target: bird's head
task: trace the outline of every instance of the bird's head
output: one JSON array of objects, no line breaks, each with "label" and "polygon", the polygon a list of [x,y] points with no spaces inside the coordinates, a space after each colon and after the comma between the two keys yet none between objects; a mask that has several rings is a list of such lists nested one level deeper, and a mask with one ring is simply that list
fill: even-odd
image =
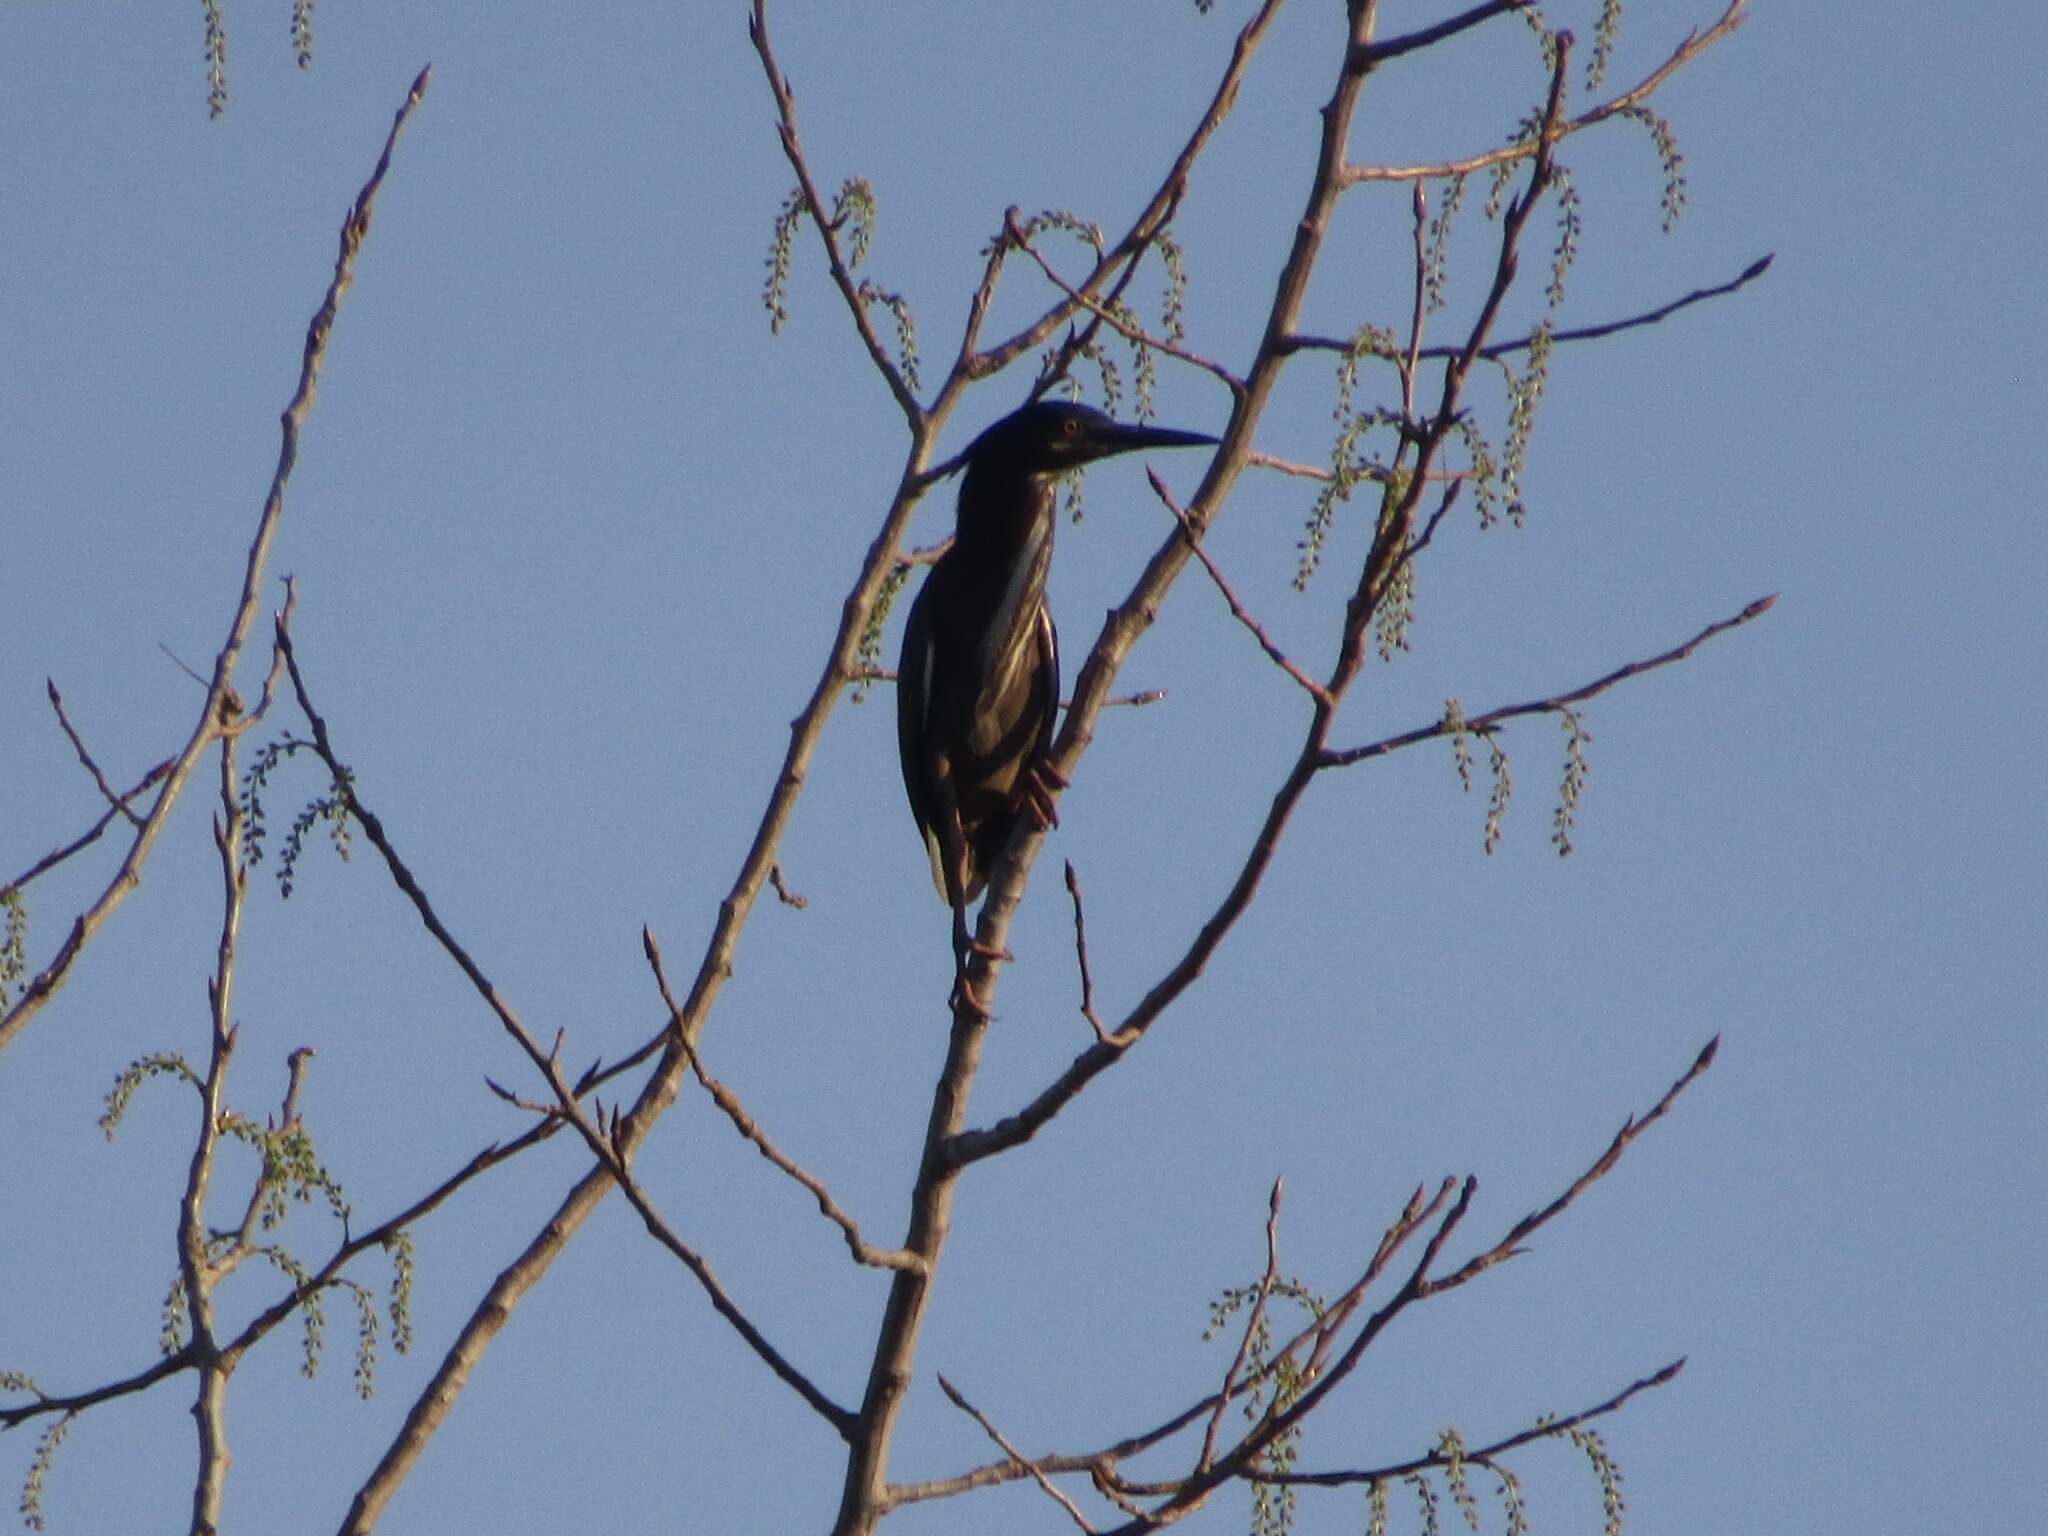
[{"label": "bird's head", "polygon": [[1039,399],[991,425],[965,450],[968,467],[1005,474],[1044,475],[1064,473],[1105,457],[1144,448],[1216,444],[1218,439],[1204,434],[1119,422],[1099,410],[1074,402]]}]

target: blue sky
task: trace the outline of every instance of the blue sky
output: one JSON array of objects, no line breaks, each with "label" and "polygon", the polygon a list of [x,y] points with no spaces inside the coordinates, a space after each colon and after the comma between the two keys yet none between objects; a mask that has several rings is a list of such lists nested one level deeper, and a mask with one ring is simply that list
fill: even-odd
[{"label": "blue sky", "polygon": [[[1569,861],[1547,841],[1563,735],[1541,718],[1509,730],[1517,791],[1497,854],[1440,747],[1319,782],[1254,911],[1179,1009],[1036,1142],[966,1181],[895,1472],[937,1477],[989,1454],[932,1383],[941,1369],[1027,1449],[1079,1449],[1155,1421],[1220,1378],[1228,1347],[1198,1341],[1210,1298],[1258,1272],[1268,1184],[1284,1173],[1283,1268],[1339,1290],[1416,1183],[1476,1172],[1475,1243],[1549,1197],[1718,1032],[1721,1062],[1531,1254],[1398,1326],[1309,1437],[1304,1466],[1381,1463],[1589,1404],[1681,1354],[1688,1371],[1605,1426],[1640,1531],[2025,1529],[2047,1345],[2041,806],[2042,319],[2028,135],[2048,25],[2024,7],[1840,12],[1758,0],[1750,23],[1658,95],[1685,152],[1690,208],[1665,236],[1648,140],[1617,124],[1570,146],[1587,228],[1563,323],[1626,316],[1777,255],[1764,281],[1652,328],[1558,353],[1531,455],[1523,530],[1450,520],[1421,571],[1413,654],[1368,669],[1338,735],[1349,742],[1579,684],[1777,591],[1768,618],[1587,708],[1591,772]],[[781,337],[758,303],[771,221],[790,183],[741,10],[450,5],[317,12],[314,68],[292,67],[284,7],[229,7],[229,108],[210,123],[191,14],[18,4],[0,17],[0,415],[0,869],[19,870],[97,814],[43,695],[50,676],[110,777],[126,783],[185,738],[200,694],[161,648],[201,668],[219,644],[338,225],[414,72],[434,63],[336,331],[271,569],[299,579],[298,648],[341,751],[448,920],[538,1031],[567,1030],[570,1060],[624,1052],[660,1023],[638,929],[693,966],[901,464],[903,431],[805,242]],[[777,11],[776,40],[820,181],[869,176],[881,204],[871,275],[910,298],[936,375],[1005,205],[1066,207],[1120,229],[1206,99],[1247,6],[1062,4]],[[817,1529],[837,1501],[837,1446],[744,1351],[615,1200],[520,1309],[382,1529]],[[146,1051],[202,1053],[217,896],[206,771],[195,780],[136,893],[0,1066],[0,1365],[75,1391],[152,1359],[192,1113],[179,1090],[148,1087],[112,1147],[93,1123],[116,1069]],[[946,931],[900,791],[887,695],[834,715],[782,857],[808,908],[758,910],[704,1044],[709,1064],[874,1233],[893,1240],[945,1034]],[[972,1120],[1012,1109],[1084,1044],[1058,859],[1080,868],[1103,1006],[1128,1006],[1178,953],[1241,859],[1301,718],[1290,687],[1191,571],[1123,676],[1168,701],[1106,717],[1024,904]],[[529,1071],[371,862],[312,850],[288,903],[259,872],[245,924],[233,1103],[261,1117],[297,1045],[318,1048],[303,1106],[323,1156],[369,1222],[522,1122],[482,1086]],[[235,1379],[230,1525],[332,1529],[462,1317],[583,1166],[566,1137],[495,1176],[419,1231],[418,1345],[354,1399],[343,1307],[317,1381],[282,1334]],[[645,1182],[773,1336],[843,1399],[856,1395],[883,1286],[701,1100],[685,1099],[643,1154]],[[1191,344],[1241,367],[1299,206],[1337,34],[1330,6],[1286,10],[1183,212]],[[1542,89],[1528,35],[1511,20],[1373,80],[1351,152],[1361,162],[1472,152],[1496,144]],[[191,1492],[184,1382],[89,1413],[50,1474],[52,1530],[159,1527]],[[1309,496],[1298,481],[1247,475],[1210,547],[1284,645],[1320,662],[1366,527],[1351,507],[1308,594],[1288,590]],[[1083,523],[1062,526],[1051,597],[1073,658],[1166,530],[1135,461],[1095,469]],[[1354,196],[1309,303],[1317,330],[1406,314],[1406,191]],[[1303,359],[1259,433],[1262,449],[1303,460],[1328,453],[1331,368]],[[1565,1449],[1522,1454],[1538,1533],[1598,1529],[1598,1491]],[[1018,1488],[900,1517],[890,1530],[1040,1531],[1061,1517]],[[1634,3],[1611,78],[1631,82],[1719,8]],[[113,868],[96,853],[31,890],[37,963]],[[1210,380],[1167,368],[1161,419],[1215,431],[1226,404]],[[1455,238],[1452,312],[1469,314],[1491,231],[1470,209]],[[946,451],[1023,397],[1015,371],[968,396]],[[1013,261],[993,323],[1021,321],[1046,295]],[[1362,1526],[1350,1494],[1305,1500],[1303,1531]],[[0,1438],[0,1484],[20,1478],[33,1440]],[[919,509],[920,543],[949,525],[950,486]],[[225,1292],[230,1315],[274,1294],[253,1272]],[[312,1256],[333,1234],[309,1211],[288,1232]],[[1541,277],[1526,270],[1509,322],[1535,318]],[[1589,35],[1596,6],[1557,3],[1551,19]],[[273,791],[284,808],[321,787],[303,769]],[[1442,13],[1388,0],[1389,33]],[[1193,1528],[1240,1529],[1234,1496]],[[1200,465],[1155,458],[1183,495]]]}]

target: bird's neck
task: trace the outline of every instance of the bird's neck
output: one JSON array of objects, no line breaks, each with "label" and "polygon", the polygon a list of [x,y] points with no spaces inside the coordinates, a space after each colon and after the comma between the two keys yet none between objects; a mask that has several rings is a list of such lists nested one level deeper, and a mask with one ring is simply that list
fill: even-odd
[{"label": "bird's neck", "polygon": [[1023,559],[1041,544],[1050,542],[1054,520],[1056,476],[989,471],[970,464],[961,487],[956,520],[956,545],[966,557],[1005,565]]}]

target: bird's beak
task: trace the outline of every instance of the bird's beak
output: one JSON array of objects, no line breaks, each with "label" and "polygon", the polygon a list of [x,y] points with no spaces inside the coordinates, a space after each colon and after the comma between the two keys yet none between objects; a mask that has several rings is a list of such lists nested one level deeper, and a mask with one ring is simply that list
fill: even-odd
[{"label": "bird's beak", "polygon": [[1101,453],[1112,454],[1144,449],[1218,444],[1221,439],[1202,433],[1144,425],[1115,423],[1099,432],[1098,441]]}]

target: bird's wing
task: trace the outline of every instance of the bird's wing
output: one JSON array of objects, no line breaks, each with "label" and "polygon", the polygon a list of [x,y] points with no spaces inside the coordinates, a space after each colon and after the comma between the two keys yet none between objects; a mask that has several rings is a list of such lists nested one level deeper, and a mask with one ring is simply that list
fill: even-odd
[{"label": "bird's wing", "polygon": [[931,777],[931,705],[935,665],[932,596],[933,582],[929,573],[907,616],[897,683],[897,706],[900,759],[908,800],[930,858],[934,883],[943,900],[946,896],[942,849],[937,827],[938,805]]},{"label": "bird's wing", "polygon": [[1061,676],[1056,629],[1047,606],[1042,602],[1039,609],[1038,644],[1042,664],[1040,679],[1042,716],[1034,759],[1044,757],[1051,747],[1060,706]]}]

